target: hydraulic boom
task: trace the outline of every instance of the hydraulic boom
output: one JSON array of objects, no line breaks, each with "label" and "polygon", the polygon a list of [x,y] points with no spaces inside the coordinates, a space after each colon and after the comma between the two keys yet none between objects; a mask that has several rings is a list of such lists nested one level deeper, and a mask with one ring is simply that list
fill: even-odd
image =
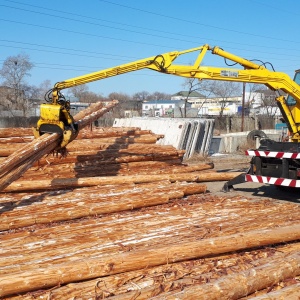
[{"label": "hydraulic boom", "polygon": [[[276,101],[289,130],[290,136],[289,142],[284,144],[275,142],[265,141],[262,145],[260,150],[268,151],[268,156],[260,154],[255,157],[252,162],[252,175],[262,177],[258,180],[265,182],[264,176],[270,176],[275,172],[277,178],[286,178],[298,181],[298,173],[300,178],[300,152],[298,147],[300,140],[300,72],[296,72],[294,81],[287,74],[267,69],[263,63],[259,64],[230,53],[218,47],[211,47],[207,44],[202,46],[182,51],[174,51],[139,60],[133,62],[102,70],[56,83],[52,90],[47,94],[47,104],[42,104],[41,109],[41,116],[39,121],[35,130],[35,136],[39,136],[45,132],[60,132],[62,136],[61,148],[65,146],[77,136],[77,128],[70,113],[70,103],[66,100],[61,92],[64,89],[123,74],[143,69],[148,69],[162,73],[189,78],[196,78],[200,80],[210,80],[231,81],[249,83],[263,84],[272,90],[276,91],[277,95]],[[231,61],[241,68],[205,66],[201,64],[207,52]],[[187,65],[175,64],[174,61],[180,56],[193,52],[198,53],[193,65]],[[278,156],[276,153],[283,157],[275,160],[273,156]],[[294,185],[300,185],[300,181]],[[285,156],[291,157],[286,160]]]}]

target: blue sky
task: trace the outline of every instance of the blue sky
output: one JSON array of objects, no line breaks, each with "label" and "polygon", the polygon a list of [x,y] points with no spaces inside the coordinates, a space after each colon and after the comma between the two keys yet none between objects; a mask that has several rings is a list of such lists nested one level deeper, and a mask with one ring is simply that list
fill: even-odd
[{"label": "blue sky", "polygon": [[[249,59],[255,59],[272,63],[276,71],[281,71],[293,76],[294,70],[300,68],[300,35],[297,28],[300,11],[300,1],[290,0],[172,0],[106,0],[92,0],[88,1],[70,0],[53,0],[49,1],[31,0],[0,0],[0,24],[1,28],[0,47],[1,51],[0,64],[8,57],[24,53],[28,55],[35,66],[31,71],[31,77],[26,78],[28,83],[37,86],[45,80],[50,80],[52,84],[60,81],[140,59],[171,51],[188,49],[207,44],[221,47],[225,50]],[[112,92],[122,92],[130,95],[140,91],[147,91],[151,93],[157,91],[173,94],[183,89],[184,78],[161,74],[153,71],[142,70],[137,72],[106,79],[89,84],[89,90],[106,96]],[[223,66],[223,60],[209,56],[204,59],[204,65]],[[188,56],[183,63],[188,64],[192,61]]]}]

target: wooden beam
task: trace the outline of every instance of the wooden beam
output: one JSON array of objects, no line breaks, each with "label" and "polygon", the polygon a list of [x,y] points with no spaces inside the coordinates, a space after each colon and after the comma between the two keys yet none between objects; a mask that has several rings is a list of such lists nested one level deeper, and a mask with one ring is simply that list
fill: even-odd
[{"label": "wooden beam", "polygon": [[[22,174],[32,166],[34,162],[38,160],[46,154],[50,153],[52,151],[59,145],[60,141],[60,136],[56,133],[51,134],[45,134],[28,144],[23,147],[16,152],[9,156],[5,162],[0,165],[0,191],[2,190],[10,184],[15,180],[22,176]],[[80,116],[77,115],[73,118],[77,121],[79,130],[80,130],[103,115],[116,105],[118,104],[118,101],[113,101],[105,107],[100,103],[96,103],[92,105],[86,110],[80,113]]]},{"label": "wooden beam", "polygon": [[19,191],[42,190],[47,190],[68,188],[75,187],[86,187],[100,185],[114,185],[134,183],[144,183],[167,180],[174,182],[178,181],[195,182],[222,181],[227,181],[241,174],[241,172],[229,172],[225,173],[211,172],[194,172],[190,173],[165,174],[153,175],[142,175],[120,176],[93,177],[79,178],[61,178],[50,180],[24,180],[13,183],[4,190],[4,192]]},{"label": "wooden beam", "polygon": [[[37,224],[42,224],[75,219],[84,217],[107,214],[111,213],[118,212],[168,203],[170,199],[177,199],[187,195],[204,193],[206,190],[206,186],[202,184],[173,184],[169,183],[162,187],[158,186],[147,190],[146,188],[139,191],[133,191],[129,189],[125,192],[112,195],[106,195],[102,193],[106,190],[99,189],[90,192],[78,190],[70,191],[65,193],[62,199],[57,198],[51,193],[33,196],[35,200],[35,205],[24,205],[15,210],[11,210],[12,206],[3,206],[1,214],[0,230],[6,230],[24,227]],[[97,197],[101,192],[101,198]]]},{"label": "wooden beam", "polygon": [[[217,300],[222,299],[227,299],[236,300],[252,294],[257,291],[270,287],[286,279],[292,278],[300,274],[300,254],[299,252],[282,257],[281,259],[272,260],[271,257],[269,263],[240,272],[230,275],[225,276],[215,281],[208,284],[189,286],[179,292],[170,292],[163,295],[151,298],[154,300],[176,300],[203,299]],[[279,297],[278,299],[293,299],[288,297],[284,298]],[[299,289],[298,292],[292,294],[300,296]],[[266,300],[271,298],[262,298]]]},{"label": "wooden beam", "polygon": [[[46,288],[57,286],[62,284],[105,276],[160,265],[230,252],[257,247],[298,240],[300,239],[300,225],[295,225],[278,228],[256,230],[208,239],[180,243],[148,249],[125,252],[107,256],[82,259],[65,263],[43,267],[32,270],[16,271],[8,275],[0,275],[0,297]],[[276,268],[277,274],[272,275],[270,278],[283,274],[296,275],[300,270],[300,255],[298,252],[289,257],[285,257],[283,262],[279,265],[283,272]],[[246,286],[244,279],[236,284],[242,287]],[[228,280],[226,284],[231,284]]]}]

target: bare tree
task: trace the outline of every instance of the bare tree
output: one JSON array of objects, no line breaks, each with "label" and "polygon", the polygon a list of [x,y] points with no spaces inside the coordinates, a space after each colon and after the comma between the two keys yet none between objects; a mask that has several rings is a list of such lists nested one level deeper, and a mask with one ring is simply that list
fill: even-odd
[{"label": "bare tree", "polygon": [[130,102],[131,98],[128,94],[122,93],[113,92],[108,95],[109,100],[118,100],[119,102],[119,104],[113,110],[112,108],[112,113],[113,117],[118,117],[116,118],[122,117],[124,116],[124,112],[127,108],[128,106],[128,102]]},{"label": "bare tree", "polygon": [[9,110],[12,112],[15,109],[22,109],[24,116],[26,115],[26,109],[28,109],[29,103],[25,105],[24,104],[28,99],[26,101],[26,91],[28,91],[28,86],[25,81],[25,77],[30,75],[29,71],[33,68],[33,64],[30,60],[28,55],[20,54],[16,56],[11,56],[6,59],[3,64],[0,74],[4,80],[3,85],[9,88],[6,96],[5,97],[6,101],[4,105]]},{"label": "bare tree", "polygon": [[166,93],[155,91],[157,92],[152,93],[152,94],[146,91],[141,91],[143,92],[138,92],[133,95],[132,98],[133,100],[142,101],[148,100],[152,100],[154,99],[160,101],[158,100],[163,100],[170,99],[171,97],[171,95]]},{"label": "bare tree", "polygon": [[105,100],[104,99],[104,97],[93,92],[91,92],[86,84],[81,84],[83,85],[80,85],[70,88],[70,90],[75,97],[79,99],[80,102],[87,103],[92,103]]},{"label": "bare tree", "polygon": [[37,99],[39,96],[39,88],[29,85],[22,85],[23,96],[22,101],[19,102],[18,109],[22,110],[23,115],[24,117],[28,117],[29,110],[33,107],[33,99]]},{"label": "bare tree", "polygon": [[127,94],[123,93],[121,93],[113,92],[108,95],[109,100],[117,100],[125,102],[123,101],[129,101],[131,98],[132,97]]},{"label": "bare tree", "polygon": [[44,98],[46,94],[52,87],[51,81],[48,79],[49,80],[44,80],[39,86],[38,98],[43,99],[44,99]]},{"label": "bare tree", "polygon": [[86,84],[82,84],[82,85],[75,86],[71,88],[70,89],[71,93],[76,97],[79,99],[81,98],[84,93],[88,92],[89,89],[87,85]]},{"label": "bare tree", "polygon": [[138,92],[134,94],[132,98],[135,100],[139,101],[143,101],[147,100],[150,94],[148,93],[150,92],[144,91],[140,91],[142,92]]},{"label": "bare tree", "polygon": [[12,88],[7,87],[5,86],[1,86],[0,89],[0,105],[2,109],[0,110],[5,110],[10,112],[12,116],[14,116],[14,112],[13,111],[15,108],[12,101],[14,93]]},{"label": "bare tree", "polygon": [[96,93],[88,91],[87,91],[83,93],[82,93],[79,98],[79,101],[85,103],[93,103],[101,101],[103,101],[106,99],[103,96],[99,95]]},{"label": "bare tree", "polygon": [[261,100],[261,102],[262,114],[266,115],[269,117],[274,117],[279,110],[279,108],[276,101],[276,96],[275,92],[269,89],[265,86],[264,86],[257,90],[256,91],[256,92],[259,96]]},{"label": "bare tree", "polygon": [[187,103],[190,98],[191,94],[194,92],[198,92],[205,97],[205,99],[202,103],[200,107],[198,109],[200,110],[205,103],[206,99],[209,98],[212,93],[213,93],[211,89],[211,84],[209,81],[196,79],[197,78],[187,78],[183,84],[183,87],[187,88],[187,95],[184,99],[184,105],[183,109],[180,109],[181,115],[183,117],[185,117],[187,113]]},{"label": "bare tree", "polygon": [[200,88],[200,82],[198,79],[194,78],[186,78],[183,84],[183,87],[187,88],[187,96],[182,100],[184,100],[184,104],[183,105],[180,109],[181,117],[185,118],[187,114],[187,104],[191,94],[195,91],[198,91]]},{"label": "bare tree", "polygon": [[161,92],[155,91],[157,92],[153,92],[155,93],[149,95],[149,98],[153,100],[153,99],[160,100],[164,100],[169,99],[172,97],[170,96],[172,95]]},{"label": "bare tree", "polygon": [[230,82],[224,81],[209,81],[209,82],[205,87],[206,90],[213,95],[218,98],[220,98],[219,105],[220,103],[220,112],[219,116],[222,117],[224,112],[224,110],[228,105],[228,98],[240,94],[241,89],[241,85],[239,83],[228,81]]}]

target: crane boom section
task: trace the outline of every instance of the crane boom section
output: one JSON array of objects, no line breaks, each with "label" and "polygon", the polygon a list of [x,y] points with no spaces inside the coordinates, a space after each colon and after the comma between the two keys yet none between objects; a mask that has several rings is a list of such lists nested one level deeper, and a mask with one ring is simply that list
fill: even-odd
[{"label": "crane boom section", "polygon": [[[225,51],[216,46],[212,48],[207,45],[190,49],[183,51],[175,51],[166,53],[125,64],[91,73],[56,83],[53,90],[60,90],[123,74],[143,69],[151,69],[160,72],[183,77],[192,78],[217,80],[230,81],[264,84],[274,90],[282,90],[293,97],[298,102],[300,102],[300,86],[290,78],[287,74],[280,72],[276,72],[266,69],[265,67]],[[214,54],[233,61],[244,67],[244,70],[231,68],[224,68],[208,66],[200,66],[208,49]],[[197,51],[200,52],[193,65],[176,65],[172,62],[180,56],[184,54]]]},{"label": "crane boom section", "polygon": [[[127,73],[144,69],[149,69],[160,72],[164,73],[168,73],[167,69],[171,66],[173,61],[179,56],[190,52],[201,51],[205,46],[194,48],[179,52],[180,51],[175,51],[157,55],[125,64],[102,70],[81,76],[69,79],[55,84],[54,89],[61,90],[67,88],[73,87],[79,85],[84,84]],[[199,55],[201,58],[201,53]]]},{"label": "crane boom section", "polygon": [[[59,105],[60,94],[60,90],[115,76],[143,69],[150,69],[162,73],[189,78],[196,78],[200,80],[210,80],[229,81],[249,83],[263,84],[275,91],[282,91],[292,97],[295,101],[295,105],[288,105],[284,96],[278,96],[276,100],[290,131],[292,135],[291,140],[296,142],[300,142],[300,86],[286,74],[281,72],[277,72],[268,69],[264,66],[225,51],[218,47],[211,47],[207,44],[202,46],[182,51],[174,51],[161,54],[103,70],[70,79],[56,83],[52,91],[51,101],[55,105]],[[243,67],[242,69],[227,67],[221,67],[205,66],[201,64],[207,52],[210,52],[227,60],[230,60]],[[199,52],[193,64],[187,65],[174,64],[174,61],[180,56],[192,52]]]},{"label": "crane boom section", "polygon": [[192,77],[197,78],[200,80],[210,80],[229,81],[249,83],[263,84],[273,90],[280,90],[295,98],[296,104],[292,106],[287,105],[285,97],[279,95],[276,99],[278,105],[292,135],[290,140],[296,141],[300,141],[300,86],[290,78],[287,74],[279,72],[270,71],[266,69],[248,69],[242,70],[238,69],[214,67],[200,66],[199,68],[191,69],[191,67],[185,67],[187,68],[173,66],[172,68],[168,68],[168,73],[171,74],[183,77],[191,78]]}]

